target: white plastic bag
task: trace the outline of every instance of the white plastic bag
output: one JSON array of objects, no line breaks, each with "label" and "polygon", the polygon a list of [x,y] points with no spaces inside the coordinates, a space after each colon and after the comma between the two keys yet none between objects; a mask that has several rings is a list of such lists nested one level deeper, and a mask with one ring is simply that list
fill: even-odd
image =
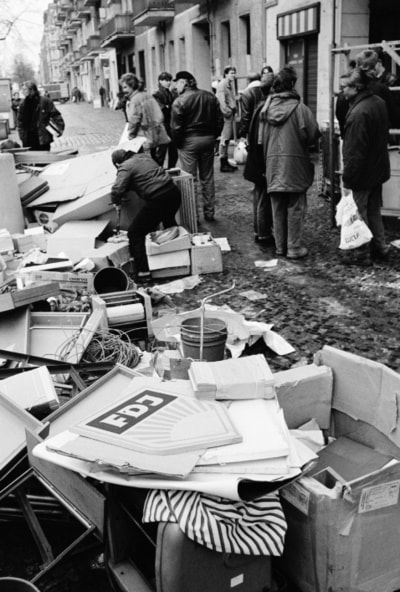
[{"label": "white plastic bag", "polygon": [[350,191],[347,195],[343,195],[337,207],[336,220],[337,224],[341,227],[340,243],[339,248],[343,250],[349,250],[358,248],[367,243],[372,239],[372,234],[367,225],[361,217],[354,201],[352,192]]},{"label": "white plastic bag", "polygon": [[119,144],[123,144],[125,142],[129,141],[129,132],[128,134],[129,125],[127,122],[125,125],[119,141]]},{"label": "white plastic bag", "polygon": [[245,164],[247,157],[247,150],[246,143],[244,139],[240,139],[235,147],[234,151],[233,156],[234,159],[237,164]]}]

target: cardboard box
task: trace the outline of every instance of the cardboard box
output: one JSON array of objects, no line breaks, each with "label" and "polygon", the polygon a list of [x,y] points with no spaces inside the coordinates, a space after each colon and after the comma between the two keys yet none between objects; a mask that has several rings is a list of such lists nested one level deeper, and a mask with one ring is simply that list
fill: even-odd
[{"label": "cardboard box", "polygon": [[153,278],[175,277],[179,276],[190,275],[190,260],[189,249],[168,253],[164,253],[157,255],[152,255],[148,256],[148,264]]},{"label": "cardboard box", "polygon": [[0,312],[9,311],[41,300],[45,300],[51,296],[58,296],[60,289],[58,282],[42,282],[29,287],[15,290],[1,294],[0,295]]},{"label": "cardboard box", "polygon": [[95,248],[96,240],[107,227],[109,221],[99,220],[73,220],[65,223],[48,238],[47,245],[47,252],[49,257],[59,257],[61,253],[66,255],[74,263],[80,261],[83,257],[87,257],[87,253],[91,250]]},{"label": "cardboard box", "polygon": [[203,235],[195,234],[192,238],[191,258],[192,274],[215,273],[223,271],[222,255],[220,247],[212,238],[210,235],[206,234]]},{"label": "cardboard box", "polygon": [[43,282],[55,281],[58,282],[60,289],[67,289],[86,290],[90,292],[93,290],[93,273],[60,272],[54,271],[28,271],[20,274],[24,281]]},{"label": "cardboard box", "polygon": [[315,419],[321,429],[329,429],[331,418],[331,410],[333,387],[333,375],[330,367],[323,365],[311,364],[274,373],[274,384],[279,403],[283,410],[288,429],[296,429],[311,419]]},{"label": "cardboard box", "polygon": [[[315,363],[331,367],[333,373],[332,424],[331,433],[339,439],[335,442],[336,450],[326,448],[311,476],[306,476],[281,490],[283,506],[288,524],[288,529],[282,563],[286,575],[304,592],[392,592],[400,588],[400,519],[399,504],[400,482],[399,414],[394,412],[400,389],[400,375],[379,363],[329,347],[325,347],[315,357]],[[392,457],[397,458],[387,465],[387,460]],[[383,455],[380,463],[379,453]]]},{"label": "cardboard box", "polygon": [[34,248],[34,244],[32,236],[30,235],[20,233],[12,234],[13,245],[15,250],[21,253],[28,251]]},{"label": "cardboard box", "polygon": [[178,226],[179,232],[178,236],[174,239],[166,242],[160,245],[151,241],[150,235],[146,235],[146,243],[145,241],[146,251],[147,255],[157,255],[163,253],[172,252],[182,250],[188,250],[191,246],[191,237],[189,233],[186,229],[181,226]]}]

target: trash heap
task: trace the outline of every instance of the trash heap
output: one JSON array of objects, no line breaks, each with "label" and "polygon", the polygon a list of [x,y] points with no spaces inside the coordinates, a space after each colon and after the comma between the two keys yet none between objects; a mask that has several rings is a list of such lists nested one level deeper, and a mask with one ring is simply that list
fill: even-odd
[{"label": "trash heap", "polygon": [[[248,582],[253,577],[256,589],[273,587],[272,557],[280,557],[284,577],[295,583],[302,592],[395,590],[400,586],[400,566],[396,551],[400,543],[399,493],[400,489],[399,375],[381,364],[326,346],[317,354],[313,363],[273,374],[263,354],[249,355],[247,347],[261,339],[276,355],[286,355],[294,350],[269,324],[247,319],[227,306],[217,307],[203,301],[198,310],[176,311],[168,295],[195,286],[201,279],[198,274],[223,271],[220,245],[208,234],[197,233],[193,207],[181,212],[180,227],[150,234],[145,242],[153,278],[181,278],[156,288],[140,289],[130,278],[130,260],[124,228],[115,234],[109,191],[114,177],[109,150],[86,157],[73,156],[52,163],[41,170],[15,162],[12,154],[0,154],[0,179],[5,189],[0,211],[4,227],[0,231],[0,502],[14,496],[29,503],[29,492],[22,493],[25,480],[35,478],[48,496],[54,496],[85,529],[70,549],[92,534],[108,547],[107,564],[113,579],[140,582],[140,591],[155,588],[139,566],[144,558],[140,544],[127,550],[126,537],[139,523],[159,522],[159,538],[154,543],[159,582],[167,561],[177,579],[183,575],[174,540],[163,548],[163,536],[173,528],[185,550],[205,547],[211,554],[205,558],[196,580],[206,590],[212,559],[226,552],[242,558],[232,571],[219,560],[212,572],[224,574],[226,586],[249,591]],[[32,580],[40,579],[63,555],[49,555],[46,537],[30,511],[24,516],[36,535],[44,564]],[[126,509],[126,497],[132,502],[140,492],[140,516],[130,523],[133,508]],[[190,179],[182,174],[182,183],[190,184]]]}]

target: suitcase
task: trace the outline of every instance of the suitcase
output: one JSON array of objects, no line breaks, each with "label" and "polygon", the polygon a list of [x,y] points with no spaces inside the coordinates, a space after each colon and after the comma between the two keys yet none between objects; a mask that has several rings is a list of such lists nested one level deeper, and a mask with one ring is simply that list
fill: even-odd
[{"label": "suitcase", "polygon": [[211,550],[192,541],[182,532],[176,523],[160,523],[158,526],[155,565],[155,571],[157,592],[267,592],[272,588],[271,565],[271,556],[251,556],[236,554],[223,553]]}]

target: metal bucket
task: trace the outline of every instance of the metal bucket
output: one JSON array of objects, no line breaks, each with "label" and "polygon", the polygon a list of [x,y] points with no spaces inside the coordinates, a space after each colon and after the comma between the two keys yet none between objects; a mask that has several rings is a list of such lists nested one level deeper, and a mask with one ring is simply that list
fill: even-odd
[{"label": "metal bucket", "polygon": [[96,294],[101,294],[125,291],[129,289],[130,285],[130,281],[128,276],[122,269],[115,267],[103,267],[95,275],[93,279],[93,288]]},{"label": "metal bucket", "polygon": [[[201,359],[207,361],[218,361],[224,359],[225,347],[227,336],[227,328],[225,322],[219,319],[208,317],[204,318],[203,329],[203,337],[201,340],[201,317],[195,317],[182,320],[180,332],[184,357],[191,358],[197,360]],[[201,351],[201,341],[203,346]]]}]

